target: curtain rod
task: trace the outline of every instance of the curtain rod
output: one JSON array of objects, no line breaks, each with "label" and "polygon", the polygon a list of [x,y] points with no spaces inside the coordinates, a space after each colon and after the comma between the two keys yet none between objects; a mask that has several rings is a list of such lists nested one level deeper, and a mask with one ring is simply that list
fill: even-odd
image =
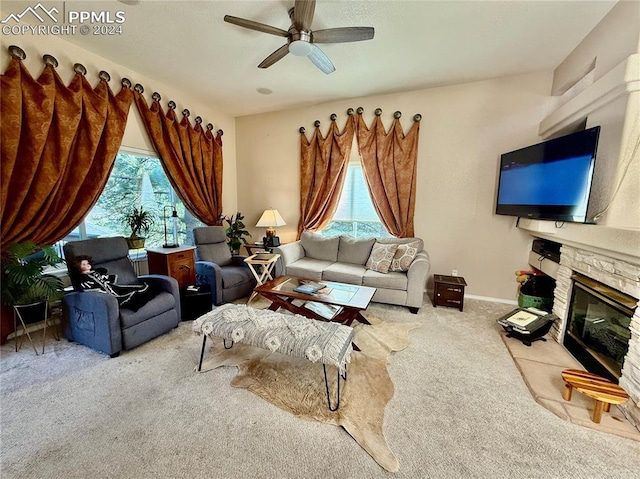
[{"label": "curtain rod", "polygon": [[[422,118],[422,114],[415,114],[413,118],[414,122],[420,122]],[[393,115],[394,119],[400,119],[402,115],[401,111],[396,111]],[[355,111],[358,115],[362,115],[364,111],[364,107],[358,107]],[[378,108],[373,112],[377,116],[382,116],[382,108]],[[346,111],[348,116],[352,116],[354,113],[354,109],[349,107]],[[333,112],[330,116],[330,120],[334,122],[337,118],[337,115]],[[320,120],[315,120],[314,125],[317,129],[321,124]],[[299,130],[300,133],[305,133],[306,130],[305,127],[300,127]]]},{"label": "curtain rod", "polygon": [[[25,51],[20,47],[15,45],[11,45],[6,48],[10,56],[21,61],[25,60],[27,56]],[[59,63],[55,57],[49,54],[45,54],[42,61],[47,65],[57,68]],[[74,63],[73,70],[82,76],[86,76],[87,70],[85,66],[79,63]],[[98,76],[100,80],[107,82],[111,80],[110,74],[102,69]],[[126,88],[131,89],[132,83],[128,78],[122,77],[121,84]],[[144,87],[138,83],[132,88],[141,95],[144,91]],[[161,99],[160,93],[154,92],[151,99],[159,102]],[[173,110],[176,108],[176,104],[173,100],[168,103],[169,108]],[[190,111],[185,108],[182,112],[183,116],[190,117]],[[208,123],[206,127],[208,131],[213,131],[214,127],[212,123]],[[200,125],[203,120],[198,115],[195,119],[196,124]],[[215,132],[221,136],[225,133],[220,129]]]}]

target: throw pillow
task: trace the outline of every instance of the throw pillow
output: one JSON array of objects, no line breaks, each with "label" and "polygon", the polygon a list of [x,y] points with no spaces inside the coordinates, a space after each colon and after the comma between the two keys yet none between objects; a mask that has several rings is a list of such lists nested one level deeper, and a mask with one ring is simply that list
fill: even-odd
[{"label": "throw pillow", "polygon": [[420,245],[420,241],[415,241],[405,244],[399,244],[396,252],[391,264],[390,271],[399,271],[406,272],[415,258],[418,252],[418,248]]},{"label": "throw pillow", "polygon": [[369,258],[366,264],[366,269],[375,271],[386,274],[389,270],[390,266],[398,247],[398,244],[384,244],[376,242],[373,247]]}]

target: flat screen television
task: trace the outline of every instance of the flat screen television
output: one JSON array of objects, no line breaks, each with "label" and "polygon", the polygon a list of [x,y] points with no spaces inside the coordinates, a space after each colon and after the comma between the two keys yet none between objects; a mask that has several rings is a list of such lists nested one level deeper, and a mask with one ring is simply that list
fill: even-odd
[{"label": "flat screen television", "polygon": [[583,223],[588,222],[587,211],[595,164],[600,125],[588,129],[553,139],[501,155],[498,190],[496,205],[496,214],[538,219]]}]

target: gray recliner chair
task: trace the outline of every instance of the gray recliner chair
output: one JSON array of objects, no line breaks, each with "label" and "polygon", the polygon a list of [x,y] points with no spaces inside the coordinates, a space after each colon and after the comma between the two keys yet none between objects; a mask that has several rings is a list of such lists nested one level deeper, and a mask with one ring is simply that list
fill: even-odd
[{"label": "gray recliner chair", "polygon": [[257,282],[248,266],[244,261],[247,256],[232,255],[227,244],[225,230],[222,226],[197,227],[193,231],[194,240],[196,247],[196,277],[198,284],[207,284],[211,286],[212,301],[216,306],[225,303],[250,295]]},{"label": "gray recliner chair", "polygon": [[120,307],[115,296],[97,291],[76,291],[63,296],[63,312],[65,320],[65,336],[70,340],[115,357],[123,350],[131,349],[167,332],[178,326],[181,317],[179,288],[176,279],[167,276],[159,275],[137,276],[128,256],[128,246],[124,237],[112,237],[92,239],[67,243],[63,248],[67,264],[73,262],[75,257],[84,255],[91,256],[94,269],[106,268],[109,274],[117,274],[117,284],[139,284],[139,279],[144,279],[158,293],[136,311]]}]

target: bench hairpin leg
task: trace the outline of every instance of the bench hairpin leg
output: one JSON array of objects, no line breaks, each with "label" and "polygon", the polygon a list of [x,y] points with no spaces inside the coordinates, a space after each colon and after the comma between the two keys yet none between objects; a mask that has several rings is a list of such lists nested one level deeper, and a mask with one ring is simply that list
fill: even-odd
[{"label": "bench hairpin leg", "polygon": [[200,359],[198,367],[198,372],[202,371],[201,370],[202,363],[205,350],[205,348],[207,336],[206,334],[203,334],[203,342],[201,352]]},{"label": "bench hairpin leg", "polygon": [[335,405],[336,406],[332,408],[331,404],[330,395],[327,376],[326,367],[323,363],[323,368],[325,384],[328,406],[329,410],[333,412],[339,409],[340,405],[340,390],[341,376],[346,382],[346,376],[347,374],[346,367],[343,375],[340,372],[338,368],[337,381],[337,400]]},{"label": "bench hairpin leg", "polygon": [[[206,344],[207,336],[206,334],[203,334],[203,340],[200,358],[198,368],[199,373],[201,370]],[[235,342],[231,341],[231,344],[228,348],[227,345],[226,340],[223,339],[223,342],[225,349],[230,349],[233,347],[234,343]]]}]

